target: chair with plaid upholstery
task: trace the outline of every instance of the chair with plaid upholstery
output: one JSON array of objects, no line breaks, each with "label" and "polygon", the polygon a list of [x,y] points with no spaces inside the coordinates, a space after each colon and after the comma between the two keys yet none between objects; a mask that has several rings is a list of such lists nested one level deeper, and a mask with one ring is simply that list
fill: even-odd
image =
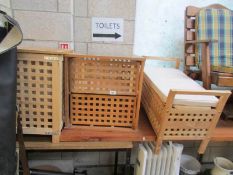
[{"label": "chair with plaid upholstery", "polygon": [[185,13],[185,46],[184,50],[185,62],[185,70],[187,74],[194,78],[198,79],[202,79],[203,85],[206,89],[211,89],[211,83],[215,84],[218,86],[226,86],[230,87],[233,86],[233,11],[219,4],[215,4],[204,8],[199,8],[191,6],[187,7]]}]

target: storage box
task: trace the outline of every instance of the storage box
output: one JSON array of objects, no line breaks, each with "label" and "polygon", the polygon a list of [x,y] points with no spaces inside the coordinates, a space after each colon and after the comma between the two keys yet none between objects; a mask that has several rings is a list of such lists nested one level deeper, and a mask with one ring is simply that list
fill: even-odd
[{"label": "storage box", "polygon": [[[145,70],[142,94],[142,104],[144,108],[152,127],[156,134],[155,147],[155,152],[159,153],[163,141],[190,140],[202,140],[198,152],[199,154],[203,154],[205,151],[224,107],[228,98],[232,92],[226,91],[206,90],[199,85],[193,80],[186,76],[182,71],[169,68],[161,68],[148,66]],[[170,61],[175,62],[176,68],[179,69],[179,61],[176,59],[153,57],[148,57],[146,58],[162,61]]]},{"label": "storage box", "polygon": [[133,120],[136,113],[136,97],[130,96],[116,96],[104,95],[82,94],[71,94],[70,102],[71,106],[71,122],[72,124],[92,126],[107,126],[112,127],[110,126],[121,127],[132,127]]},{"label": "storage box", "polygon": [[72,125],[75,126],[91,126],[112,127],[133,128],[137,128],[139,113],[141,93],[143,73],[144,63],[145,59],[141,58],[118,57],[104,56],[78,55],[65,55],[65,66],[64,70],[65,74],[65,103],[66,111],[66,126]]},{"label": "storage box", "polygon": [[52,142],[58,142],[60,133],[62,126],[62,69],[63,55],[59,52],[53,52],[34,50],[18,50],[17,73],[17,103],[19,107],[19,114],[20,116],[24,134],[33,134],[48,135],[52,135]]}]

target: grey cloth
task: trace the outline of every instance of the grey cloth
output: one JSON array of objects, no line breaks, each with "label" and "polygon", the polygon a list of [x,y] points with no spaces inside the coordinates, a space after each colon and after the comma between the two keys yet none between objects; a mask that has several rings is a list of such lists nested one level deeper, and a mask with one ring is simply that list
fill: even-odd
[{"label": "grey cloth", "polygon": [[22,36],[18,37],[23,34],[22,33],[17,23],[11,18],[5,14],[0,12],[1,19],[6,20],[3,22],[9,22],[10,27],[11,27],[9,31],[4,35],[1,43],[0,44],[0,175],[14,175],[16,167],[16,158],[15,154],[16,146],[16,69],[17,57],[16,46],[22,41]]}]

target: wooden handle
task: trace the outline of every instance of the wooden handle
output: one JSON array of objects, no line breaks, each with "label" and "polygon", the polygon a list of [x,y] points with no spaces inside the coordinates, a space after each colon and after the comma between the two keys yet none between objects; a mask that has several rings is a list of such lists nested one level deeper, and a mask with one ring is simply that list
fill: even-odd
[{"label": "wooden handle", "polygon": [[185,44],[196,44],[209,43],[214,43],[219,41],[215,39],[211,39],[209,40],[197,40],[189,41],[185,41]]},{"label": "wooden handle", "polygon": [[142,56],[145,58],[149,60],[158,60],[162,61],[175,62],[177,70],[179,68],[180,64],[180,59],[178,58],[172,58],[162,57],[148,56]]},{"label": "wooden handle", "polygon": [[221,112],[223,108],[224,107],[227,100],[231,94],[231,92],[226,90],[227,91],[221,90],[205,90],[201,91],[183,90],[179,90],[171,89],[168,96],[166,103],[166,110],[168,111],[172,107],[174,99],[175,99],[175,95],[181,94],[184,95],[206,95],[219,97],[218,103],[217,103],[216,107],[216,111]]},{"label": "wooden handle", "polygon": [[191,90],[182,90],[172,89],[171,88],[170,93],[174,93],[175,95],[179,94],[186,95],[201,95],[216,96],[216,97],[225,96],[225,95],[228,96],[231,94],[231,91],[225,90],[206,90],[200,91],[202,90],[197,91]]}]

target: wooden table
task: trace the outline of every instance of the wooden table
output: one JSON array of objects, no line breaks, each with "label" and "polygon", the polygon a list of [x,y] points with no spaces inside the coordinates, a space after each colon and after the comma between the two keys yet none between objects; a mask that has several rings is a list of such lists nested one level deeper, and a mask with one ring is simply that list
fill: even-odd
[{"label": "wooden table", "polygon": [[[26,150],[33,151],[39,151],[52,150],[74,150],[78,151],[85,150],[96,150],[100,151],[104,150],[115,151],[115,162],[114,171],[117,175],[118,150],[126,150],[126,155],[125,174],[129,174],[130,163],[131,151],[130,151],[133,146],[133,142],[149,141],[153,141],[157,138],[150,124],[144,111],[142,109],[140,112],[140,119],[139,126],[137,130],[127,129],[110,128],[106,129],[96,128],[87,128],[80,127],[64,128],[61,134],[60,141],[59,143],[51,143],[51,137],[47,136],[36,136],[38,137],[29,136],[25,137],[25,146]],[[224,121],[220,120],[216,129],[215,130],[211,139],[213,141],[233,141],[233,121]]]},{"label": "wooden table", "polygon": [[114,175],[117,175],[118,163],[118,152],[121,151],[126,151],[126,152],[125,175],[128,175],[130,171],[130,164],[131,150],[133,147],[133,143],[129,141],[118,141],[108,142],[104,141],[100,142],[72,142],[67,142],[53,143],[51,142],[51,138],[47,137],[41,137],[41,139],[33,137],[25,137],[25,149],[29,151],[38,151],[59,150],[72,150],[76,151],[87,150],[97,151],[95,150],[102,151],[115,151],[115,152]]},{"label": "wooden table", "polygon": [[[144,110],[140,110],[140,119],[139,126],[137,130],[128,129],[108,128],[103,129],[99,128],[90,128],[85,127],[85,128],[80,127],[64,128],[62,131],[60,139],[60,143],[52,143],[49,137],[42,137],[36,136],[38,137],[29,136],[25,138],[25,146],[27,150],[77,150],[88,149],[92,150],[93,149],[115,149],[132,148],[134,142],[149,141],[153,141],[157,138],[145,114]],[[214,132],[211,139],[213,141],[233,141],[233,121],[224,121],[220,120],[217,127]]]},{"label": "wooden table", "polygon": [[140,112],[139,125],[137,130],[128,129],[126,128],[122,129],[118,128],[102,128],[92,127],[94,128],[88,127],[78,127],[64,128],[62,131],[60,138],[60,142],[67,142],[88,141],[128,141],[132,142],[149,141],[154,141],[156,137],[155,133],[154,132],[144,111],[142,109]]},{"label": "wooden table", "polygon": [[128,129],[110,128],[103,128],[105,129],[98,128],[76,127],[68,128],[64,128],[62,131],[59,143],[51,143],[51,137],[47,136],[37,136],[37,137],[29,135],[25,137],[25,149],[29,151],[37,151],[58,150],[76,150],[80,151],[82,150],[115,151],[115,157],[114,174],[117,174],[118,151],[122,150],[126,151],[126,155],[125,174],[128,175],[129,173],[130,165],[131,149],[133,146],[133,142],[148,141],[155,141],[155,134],[144,112],[142,110],[140,113],[140,119],[139,126],[137,130]]}]

